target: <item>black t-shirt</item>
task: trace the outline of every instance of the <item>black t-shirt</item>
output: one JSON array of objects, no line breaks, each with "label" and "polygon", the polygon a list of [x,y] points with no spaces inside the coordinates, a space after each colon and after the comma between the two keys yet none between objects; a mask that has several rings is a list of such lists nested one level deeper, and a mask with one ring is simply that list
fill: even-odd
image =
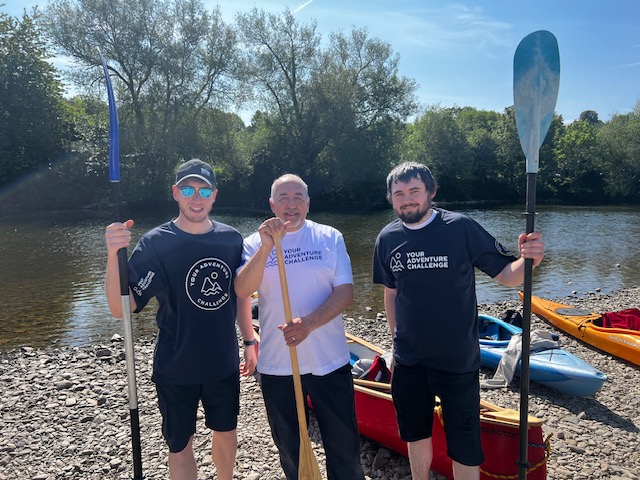
[{"label": "black t-shirt", "polygon": [[405,227],[399,219],[384,227],[376,241],[373,264],[373,282],[396,290],[394,346],[394,356],[399,363],[409,366],[419,364],[436,369],[462,373],[476,370],[481,366],[477,322],[477,303],[475,289],[475,267],[494,278],[508,264],[516,259],[475,221],[461,214],[438,209],[432,222],[417,231]]},{"label": "black t-shirt", "polygon": [[157,297],[159,306],[156,318],[159,330],[155,349],[153,381],[164,384],[195,384],[212,382],[226,377],[238,370],[239,356],[235,326],[237,305],[233,282],[236,271],[241,264],[242,246],[242,237],[238,231],[227,225],[215,221],[212,230],[206,234],[196,235],[181,231],[172,221],[148,231],[141,239],[129,258],[129,281],[137,306],[136,312],[141,311],[152,297]]}]

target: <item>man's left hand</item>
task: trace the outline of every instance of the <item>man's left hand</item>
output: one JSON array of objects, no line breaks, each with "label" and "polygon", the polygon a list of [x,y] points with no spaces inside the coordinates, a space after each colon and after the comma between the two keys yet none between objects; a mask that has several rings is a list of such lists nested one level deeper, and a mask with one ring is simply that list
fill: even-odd
[{"label": "man's left hand", "polygon": [[302,318],[296,318],[287,324],[277,326],[283,333],[286,344],[290,347],[296,346],[306,339],[311,332],[311,330]]}]

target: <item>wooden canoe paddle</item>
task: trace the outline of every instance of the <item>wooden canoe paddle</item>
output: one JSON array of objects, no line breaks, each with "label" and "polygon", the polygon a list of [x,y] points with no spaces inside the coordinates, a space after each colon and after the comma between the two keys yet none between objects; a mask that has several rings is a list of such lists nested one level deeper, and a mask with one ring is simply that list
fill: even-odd
[{"label": "wooden canoe paddle", "polygon": [[[300,446],[299,456],[298,477],[299,480],[322,480],[318,465],[311,446],[306,419],[304,398],[303,394],[296,347],[291,345],[290,350],[297,414],[299,426]],[[283,303],[286,323],[292,322],[292,317],[282,247],[282,233],[274,237]]]},{"label": "wooden canoe paddle", "polygon": [[[526,158],[527,187],[526,192],[526,234],[534,232],[534,223],[536,196],[536,176],[539,166],[539,150],[546,136],[554,114],[559,88],[560,64],[557,40],[553,34],[547,31],[537,31],[526,36],[517,47],[514,58],[514,106],[517,130],[521,145]],[[528,438],[528,404],[530,371],[529,367],[530,343],[530,328],[533,263],[531,259],[525,259],[521,372],[520,413],[518,479],[525,480],[528,466],[527,460]]]}]

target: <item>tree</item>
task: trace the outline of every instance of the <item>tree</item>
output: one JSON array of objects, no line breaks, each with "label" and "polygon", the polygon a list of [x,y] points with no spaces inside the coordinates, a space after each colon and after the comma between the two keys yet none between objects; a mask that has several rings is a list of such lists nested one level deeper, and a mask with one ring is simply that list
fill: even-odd
[{"label": "tree", "polygon": [[566,201],[577,201],[581,202],[600,201],[604,192],[604,186],[601,169],[602,151],[597,136],[598,129],[597,113],[595,119],[589,115],[581,116],[581,120],[577,120],[567,126],[557,140],[554,147],[557,163],[556,170],[550,182],[554,184],[554,188],[559,199]]},{"label": "tree", "polygon": [[134,2],[123,0],[52,0],[46,10],[46,27],[60,53],[73,57],[76,62],[88,69],[85,85],[103,81],[96,47],[100,47],[113,77],[119,111],[123,169],[146,189],[125,190],[125,194],[142,193],[141,201],[166,194],[166,184],[171,181],[174,166],[185,157],[198,156],[206,158],[197,134],[200,117],[209,109],[222,107],[233,101],[236,42],[234,29],[225,24],[218,9],[207,13],[200,0],[138,0]]},{"label": "tree", "polygon": [[526,191],[525,168],[525,159],[519,139],[516,124],[514,107],[510,105],[504,112],[497,121],[493,136],[497,144],[496,155],[497,165],[496,170],[502,189],[503,197],[513,201],[523,199]]},{"label": "tree", "polygon": [[322,50],[314,21],[308,25],[300,24],[288,10],[279,15],[256,9],[237,16],[239,34],[244,46],[243,69],[245,79],[255,90],[254,100],[263,110],[260,125],[269,131],[268,146],[255,157],[256,170],[263,176],[267,170],[267,158],[275,164],[271,169],[279,173],[294,171],[305,178],[316,198],[327,201],[342,202],[375,197],[376,190],[371,187],[374,181],[381,185],[391,162],[397,159],[399,123],[416,111],[415,83],[398,75],[398,57],[387,43],[369,37],[366,29],[354,29],[348,34],[332,34],[327,48]]},{"label": "tree", "polygon": [[603,122],[600,120],[597,112],[593,110],[587,110],[580,113],[579,120],[584,121],[594,126],[603,126]]},{"label": "tree", "polygon": [[49,57],[44,39],[34,17],[25,13],[21,22],[5,14],[0,14],[0,165],[0,185],[13,181],[28,172],[32,172],[55,161],[68,138],[69,130],[62,94],[62,86],[54,67],[45,60]]},{"label": "tree", "polygon": [[604,149],[604,174],[607,194],[613,201],[632,201],[637,202],[640,198],[637,187],[640,183],[640,100],[631,113],[622,115],[615,115],[602,128],[598,133],[598,137]]},{"label": "tree", "polygon": [[220,204],[242,204],[250,190],[249,185],[250,172],[249,157],[249,136],[242,120],[238,115],[222,111],[218,109],[206,109],[200,116],[201,121],[197,125],[196,132],[202,150],[214,167],[219,190],[225,193],[216,201]]},{"label": "tree", "polygon": [[303,170],[298,172],[304,176],[318,153],[318,148],[313,145],[313,113],[309,108],[307,90],[310,84],[310,79],[320,58],[319,46],[320,38],[316,31],[316,24],[300,25],[288,8],[282,15],[270,14],[255,8],[251,12],[238,14],[236,20],[240,37],[243,44],[242,71],[243,79],[254,89],[254,101],[268,114],[273,117],[273,126],[278,123],[289,141],[285,151],[280,152],[281,164],[285,169],[290,169],[301,162]]},{"label": "tree", "polygon": [[469,174],[471,182],[467,189],[469,198],[479,200],[494,200],[503,198],[508,189],[503,188],[497,155],[498,144],[493,134],[500,117],[499,113],[491,111],[480,110],[470,107],[454,108],[454,119],[466,137],[471,154],[469,161]]},{"label": "tree", "polygon": [[470,175],[470,160],[472,155],[465,135],[455,120],[455,109],[432,106],[426,109],[425,113],[415,121],[408,137],[409,146],[407,150],[411,152],[412,160],[424,163],[431,168],[439,185],[439,191],[438,198],[442,200],[469,200],[471,193],[468,189],[472,182]]},{"label": "tree", "polygon": [[324,52],[319,68],[313,77],[312,104],[318,118],[317,131],[323,134],[321,157],[323,161],[321,170],[331,181],[336,199],[340,201],[384,201],[384,180],[391,164],[400,160],[400,147],[406,119],[417,111],[418,107],[414,92],[416,88],[415,82],[397,74],[399,57],[386,42],[368,36],[367,30],[354,28],[348,35],[341,33],[331,34],[329,46]]}]

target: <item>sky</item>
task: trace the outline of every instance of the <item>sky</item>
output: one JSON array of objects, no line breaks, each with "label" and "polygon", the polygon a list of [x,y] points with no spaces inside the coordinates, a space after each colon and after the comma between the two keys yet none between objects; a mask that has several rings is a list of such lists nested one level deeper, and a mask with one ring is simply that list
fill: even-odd
[{"label": "sky", "polygon": [[[353,27],[367,28],[370,36],[387,42],[400,57],[399,74],[418,82],[417,96],[423,106],[460,107],[467,106],[500,112],[513,104],[513,57],[519,41],[534,30],[549,30],[558,40],[561,67],[560,86],[556,110],[570,124],[585,110],[595,110],[605,122],[615,113],[629,113],[640,99],[640,2],[632,0],[501,0],[451,2],[442,0],[202,0],[208,9],[219,4],[224,20],[232,23],[236,13],[257,7],[272,13],[282,13],[287,7],[303,23],[317,22],[317,31],[326,42],[331,32],[349,33]],[[24,8],[30,9],[33,5],[46,6],[46,0],[0,0],[0,11],[20,17]],[[63,59],[57,59],[54,64],[64,65]]]}]

